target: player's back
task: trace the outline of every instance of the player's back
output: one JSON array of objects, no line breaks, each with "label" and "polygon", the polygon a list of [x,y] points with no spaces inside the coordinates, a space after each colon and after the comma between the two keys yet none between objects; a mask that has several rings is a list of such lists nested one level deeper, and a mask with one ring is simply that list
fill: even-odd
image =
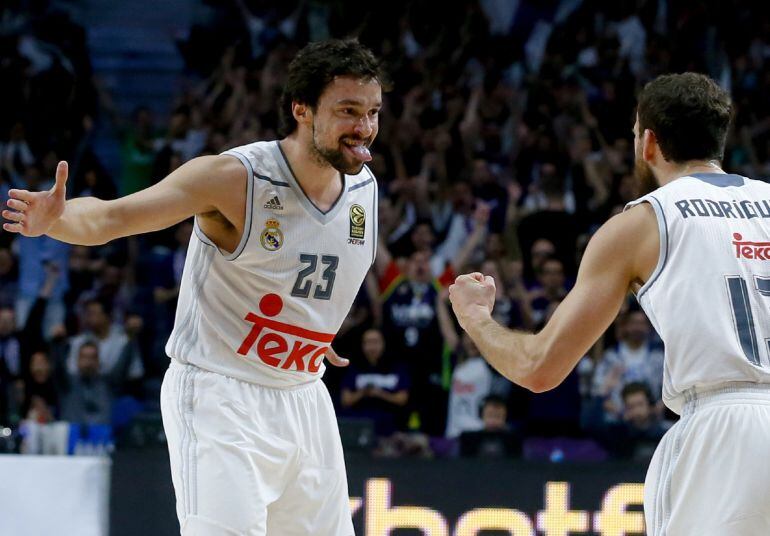
[{"label": "player's back", "polygon": [[688,389],[710,387],[728,382],[753,382],[770,383],[770,185],[736,175],[714,174],[694,174],[677,179],[631,204],[647,201],[653,206],[657,216],[661,242],[659,262],[651,277],[638,293],[638,299],[664,342],[666,351],[663,387],[663,399],[670,408],[679,413]]}]

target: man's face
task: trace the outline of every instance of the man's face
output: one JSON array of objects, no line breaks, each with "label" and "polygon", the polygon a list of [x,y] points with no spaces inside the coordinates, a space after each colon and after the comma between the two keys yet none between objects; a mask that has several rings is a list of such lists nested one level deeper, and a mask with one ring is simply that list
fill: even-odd
[{"label": "man's face", "polygon": [[650,331],[650,325],[645,315],[640,310],[629,314],[624,327],[624,339],[629,342],[638,345],[647,341]]},{"label": "man's face", "polygon": [[645,427],[649,422],[652,412],[652,408],[645,394],[641,392],[634,392],[626,396],[625,401],[625,420],[633,425],[637,427]]},{"label": "man's face", "polygon": [[409,260],[409,269],[408,276],[412,281],[420,283],[430,283],[431,279],[430,254],[425,251],[418,251],[413,253]]},{"label": "man's face", "polygon": [[562,289],[564,282],[564,272],[562,264],[559,260],[551,259],[543,263],[540,275],[541,285],[547,290],[551,290],[556,291]]},{"label": "man's face", "polygon": [[316,108],[312,112],[312,142],[311,151],[319,163],[330,166],[343,173],[352,175],[360,172],[365,162],[371,160],[368,148],[377,136],[379,111],[382,105],[381,86],[377,80],[348,77],[336,77],[324,90],[319,99]]},{"label": "man's face", "polygon": [[640,195],[644,195],[655,190],[659,186],[651,167],[643,158],[642,151],[642,137],[643,133],[639,132],[640,126],[639,127],[638,117],[633,128],[634,134],[635,164],[634,162],[634,176],[636,180]]},{"label": "man's face", "polygon": [[377,330],[367,330],[362,337],[362,350],[365,358],[373,365],[377,363],[381,357],[384,351],[384,339],[381,333]]},{"label": "man's face", "polygon": [[91,345],[84,345],[79,350],[77,363],[79,372],[82,377],[89,378],[93,378],[98,375],[99,367],[99,360],[97,348]]},{"label": "man's face", "polygon": [[13,267],[13,258],[9,250],[4,248],[0,248],[0,275],[4,275],[9,273]]},{"label": "man's face", "polygon": [[417,225],[413,231],[411,236],[412,242],[416,250],[422,251],[431,249],[434,239],[434,235],[430,225],[423,223]]},{"label": "man's face", "polygon": [[91,331],[100,331],[108,325],[109,319],[101,305],[97,303],[91,303],[86,307],[85,316],[85,320],[86,328]]},{"label": "man's face", "polygon": [[0,309],[0,336],[7,336],[15,331],[15,314],[13,309],[9,308]]},{"label": "man's face", "polygon": [[51,367],[50,362],[47,356],[44,352],[36,352],[32,354],[30,361],[30,374],[35,381],[39,383],[44,383],[50,377]]},{"label": "man's face", "polygon": [[487,403],[482,410],[482,419],[485,431],[497,431],[505,429],[507,414],[507,410],[505,406],[497,403]]},{"label": "man's face", "polygon": [[536,270],[540,268],[545,260],[549,257],[554,255],[556,251],[554,245],[550,241],[543,239],[538,239],[533,244],[531,248],[532,267]]}]

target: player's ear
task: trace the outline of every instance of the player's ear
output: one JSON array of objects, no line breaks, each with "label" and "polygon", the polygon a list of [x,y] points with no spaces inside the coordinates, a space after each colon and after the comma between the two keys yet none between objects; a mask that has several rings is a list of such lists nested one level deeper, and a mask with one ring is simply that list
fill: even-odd
[{"label": "player's ear", "polygon": [[659,148],[656,135],[653,131],[649,129],[645,129],[642,135],[642,153],[643,159],[647,162],[654,160],[655,153]]},{"label": "player's ear", "polygon": [[298,123],[309,124],[312,118],[312,112],[309,107],[304,103],[293,101],[292,104],[292,113],[294,118]]}]

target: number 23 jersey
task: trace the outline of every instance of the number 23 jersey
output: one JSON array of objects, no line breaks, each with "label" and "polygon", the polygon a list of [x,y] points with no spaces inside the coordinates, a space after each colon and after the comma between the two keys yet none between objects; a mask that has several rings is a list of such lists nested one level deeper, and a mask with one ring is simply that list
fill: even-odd
[{"label": "number 23 jersey", "polygon": [[241,241],[232,253],[221,251],[204,234],[196,222],[187,252],[173,331],[166,346],[166,353],[174,359],[245,381],[273,387],[290,387],[318,379],[324,372],[324,355],[346,316],[376,253],[377,187],[375,178],[365,166],[358,175],[342,175],[343,191],[334,205],[325,213],[319,210],[304,193],[277,141],[251,143],[222,153],[240,159],[248,173],[246,220]]},{"label": "number 23 jersey", "polygon": [[630,204],[649,202],[656,214],[660,236],[660,253],[656,269],[637,295],[639,302],[665,344],[664,376],[662,397],[667,406],[679,413],[690,388],[702,389],[737,382],[770,383],[770,185],[733,174],[704,173],[679,178]]}]

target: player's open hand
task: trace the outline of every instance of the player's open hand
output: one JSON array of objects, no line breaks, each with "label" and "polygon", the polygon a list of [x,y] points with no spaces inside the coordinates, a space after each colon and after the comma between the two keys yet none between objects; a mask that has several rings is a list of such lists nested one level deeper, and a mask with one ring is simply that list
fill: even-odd
[{"label": "player's open hand", "polygon": [[64,160],[57,165],[55,185],[49,190],[40,192],[31,192],[26,190],[14,189],[9,190],[9,198],[7,202],[8,209],[2,211],[2,216],[11,223],[3,223],[3,229],[10,232],[19,233],[25,236],[36,237],[47,233],[64,212],[66,187],[68,172],[68,165]]},{"label": "player's open hand", "polygon": [[349,365],[349,360],[345,358],[340,357],[330,346],[327,351],[325,356],[329,363],[337,367],[345,367]]},{"label": "player's open hand", "polygon": [[469,322],[474,319],[490,316],[494,306],[496,289],[494,279],[490,276],[486,276],[477,272],[459,276],[449,288],[449,297],[454,311],[461,326],[466,329]]}]

